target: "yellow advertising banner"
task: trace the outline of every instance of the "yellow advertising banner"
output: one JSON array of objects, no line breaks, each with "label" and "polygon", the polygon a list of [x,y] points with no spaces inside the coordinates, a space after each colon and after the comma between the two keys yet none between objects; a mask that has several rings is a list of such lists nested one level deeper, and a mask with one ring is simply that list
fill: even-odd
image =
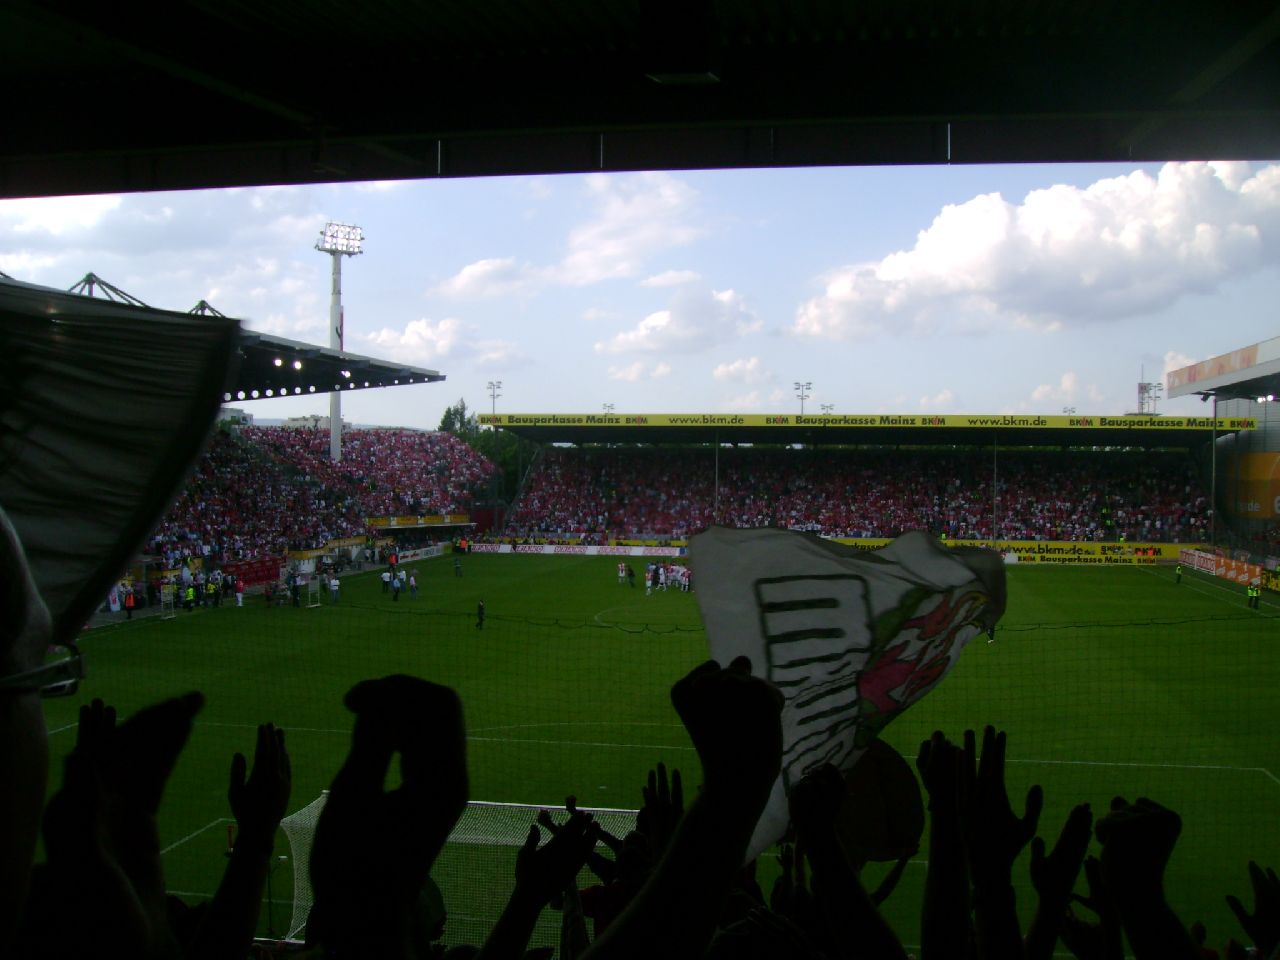
[{"label": "yellow advertising banner", "polygon": [[[1115,564],[1142,565],[1177,560],[1181,551],[1197,545],[1162,543],[1068,542],[1056,541],[993,541],[953,540],[944,542],[949,546],[979,546],[994,549],[1004,554],[1010,562],[1026,563],[1077,564]],[[860,549],[876,550],[890,543],[890,539],[847,539],[840,538],[838,542]]]},{"label": "yellow advertising banner", "polygon": [[1270,519],[1280,516],[1280,452],[1251,452],[1240,455],[1238,467],[1234,457],[1226,459],[1226,487],[1235,503],[1235,511],[1238,516],[1254,519]]},{"label": "yellow advertising banner", "polygon": [[466,525],[470,523],[470,517],[466,514],[451,514],[449,515],[431,515],[366,518],[367,525],[376,528],[394,528],[432,526]]},{"label": "yellow advertising banner", "polygon": [[481,414],[478,418],[480,424],[502,428],[561,426],[653,428],[691,427],[787,427],[826,428],[854,427],[865,428],[948,428],[979,429],[1006,428],[1082,430],[1148,431],[1174,430],[1229,431],[1257,429],[1257,418],[1220,418],[1203,417],[1055,415],[865,414],[571,414],[534,413],[530,414]]}]

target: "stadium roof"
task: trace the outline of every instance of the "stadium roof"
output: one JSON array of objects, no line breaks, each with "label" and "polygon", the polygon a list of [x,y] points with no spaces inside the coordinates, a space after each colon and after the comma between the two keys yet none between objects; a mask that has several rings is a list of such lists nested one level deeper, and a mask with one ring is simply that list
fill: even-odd
[{"label": "stadium roof", "polygon": [[[223,399],[230,401],[303,394],[314,394],[442,381],[447,378],[438,371],[391,362],[262,333],[240,329],[237,342],[237,361]],[[7,290],[29,302],[39,301],[42,313],[49,317],[78,312],[87,300],[93,304],[93,311],[102,323],[128,324],[136,318],[152,314],[166,315],[172,312],[154,309],[90,273],[73,291],[64,291],[21,282],[0,275],[0,291]],[[203,302],[185,315],[198,324],[203,314],[211,321],[226,318]],[[87,291],[100,286],[110,296],[103,299],[75,289]]]},{"label": "stadium roof", "polygon": [[237,372],[235,389],[224,395],[227,401],[297,394],[323,393],[444,381],[446,376],[434,370],[385,361],[252,331],[242,331],[239,340],[240,362]]},{"label": "stadium roof", "polygon": [[0,5],[0,81],[8,94],[0,150],[0,197],[334,181],[652,169],[1068,161],[1138,161],[1280,157],[1280,10],[1274,0],[1130,0],[988,0],[984,2],[789,0],[574,0],[555,3],[495,0],[480,4],[387,0],[348,4],[304,0],[210,3],[69,5],[12,0]]},{"label": "stadium roof", "polygon": [[1212,396],[1222,399],[1251,399],[1280,396],[1280,336],[1169,372],[1167,379],[1168,393],[1171,398],[1197,394],[1207,398]]},{"label": "stadium roof", "polygon": [[1098,416],[1092,415],[825,414],[815,415],[769,414],[481,414],[478,423],[506,430],[520,437],[542,443],[600,444],[650,443],[655,444],[773,444],[909,446],[934,445],[1015,447],[1019,446],[1189,448],[1208,442],[1216,434],[1258,427],[1256,418],[1218,418],[1216,427],[1211,417],[1175,417],[1155,415]]}]

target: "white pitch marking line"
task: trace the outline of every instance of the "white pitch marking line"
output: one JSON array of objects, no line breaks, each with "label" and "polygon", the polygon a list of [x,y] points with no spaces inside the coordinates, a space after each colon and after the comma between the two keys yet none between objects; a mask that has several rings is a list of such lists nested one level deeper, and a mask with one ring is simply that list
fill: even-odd
[{"label": "white pitch marking line", "polygon": [[540,745],[602,747],[632,749],[648,749],[662,751],[677,751],[694,752],[695,748],[688,746],[684,746],[598,742],[568,741],[564,740],[485,737],[467,736],[468,741],[519,744],[533,744]]},{"label": "white pitch marking line", "polygon": [[[303,732],[329,734],[348,734],[352,731],[348,729],[285,726],[281,728],[287,733]],[[241,722],[209,721],[197,720],[196,726],[257,729],[257,724]]]},{"label": "white pitch marking line", "polygon": [[1005,763],[1017,763],[1033,765],[1068,765],[1167,769],[1206,770],[1261,773],[1280,785],[1280,779],[1264,767],[1246,767],[1226,765],[1192,764],[1137,762],[1089,761],[1038,759],[1010,759]]},{"label": "white pitch marking line", "polygon": [[[552,727],[651,727],[675,729],[683,729],[683,725],[665,722],[597,721],[575,721],[573,722],[553,722],[505,725],[475,728],[468,739],[483,739],[473,735],[478,734],[514,730],[542,729]],[[326,728],[317,728],[285,726],[286,733],[301,732],[311,732],[325,734],[350,734],[350,729]],[[255,724],[240,722],[198,721],[198,725],[218,727],[241,728],[256,728]]]},{"label": "white pitch marking line", "polygon": [[603,626],[612,626],[616,624],[612,621],[606,621],[601,619],[602,616],[616,611],[628,609],[628,605],[616,605],[597,612],[592,619]]},{"label": "white pitch marking line", "polygon": [[[1239,592],[1239,588],[1218,582],[1221,579],[1205,572],[1196,570],[1190,571],[1200,575],[1195,579],[1188,579],[1184,582],[1192,589],[1203,594],[1226,602],[1226,598],[1218,597],[1208,591],[1215,590],[1238,599],[1243,598],[1244,594]],[[1152,568],[1144,566],[1137,568],[1144,572],[1159,579],[1165,579]],[[1260,605],[1273,606],[1275,605],[1264,597]],[[1261,609],[1253,612],[1261,614]]]},{"label": "white pitch marking line", "polygon": [[186,836],[164,848],[160,851],[161,855],[166,854],[181,845],[193,839],[200,834],[220,824],[234,822],[233,818],[218,818]]},{"label": "white pitch marking line", "polygon": [[[1010,759],[1006,763],[1169,769],[1210,770],[1260,773],[1280,785],[1280,778],[1264,767],[1137,762],[1067,760],[1047,759]],[[468,735],[469,741],[501,743],[643,749],[695,752],[695,748],[688,746],[641,744],[525,738],[487,737]],[[575,726],[680,727],[676,724],[653,722],[638,722],[578,721],[574,722],[553,722],[478,728],[477,733],[506,730]],[[309,732],[340,735],[348,734],[350,730],[325,728],[287,727],[288,732]],[[212,726],[256,729],[256,725],[248,723],[205,721],[203,725]],[[50,735],[69,729],[77,725],[73,723],[51,730]]]},{"label": "white pitch marking line", "polygon": [[632,727],[664,727],[674,729],[683,729],[683,725],[669,722],[602,721],[569,721],[567,722],[551,722],[516,724],[477,728],[471,732],[476,734],[512,730],[538,729],[550,727],[597,726]]}]

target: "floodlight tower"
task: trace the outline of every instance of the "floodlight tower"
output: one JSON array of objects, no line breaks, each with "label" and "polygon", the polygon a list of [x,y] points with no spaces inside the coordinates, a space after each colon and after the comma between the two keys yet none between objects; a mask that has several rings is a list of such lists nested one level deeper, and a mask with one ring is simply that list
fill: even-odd
[{"label": "floodlight tower", "polygon": [[812,382],[797,382],[794,383],[795,390],[800,402],[800,412],[802,416],[804,412],[804,403],[811,395]]},{"label": "floodlight tower", "polygon": [[[330,346],[337,350],[344,350],[344,322],[341,298],[341,264],[343,256],[354,256],[362,253],[363,233],[361,227],[335,222],[330,222],[325,225],[315,246],[317,250],[330,254],[332,261],[332,281],[330,315]],[[330,449],[331,459],[336,462],[341,460],[341,392],[335,389],[330,395]]]}]

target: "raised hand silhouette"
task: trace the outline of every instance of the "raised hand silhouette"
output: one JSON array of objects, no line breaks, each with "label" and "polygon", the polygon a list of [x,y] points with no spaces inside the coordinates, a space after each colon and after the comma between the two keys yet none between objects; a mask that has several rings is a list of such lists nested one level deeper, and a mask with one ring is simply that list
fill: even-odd
[{"label": "raised hand silhouette", "polygon": [[[356,715],[349,754],[335,778],[316,830],[311,857],[311,876],[315,902],[307,938],[335,951],[362,949],[399,951],[409,942],[414,907],[431,867],[466,804],[468,787],[465,758],[465,736],[461,704],[454,690],[411,676],[395,675],[359,683],[346,694],[345,705]],[[388,771],[394,755],[400,757],[400,785],[391,790],[384,789]],[[372,930],[378,943],[369,943]]]}]

